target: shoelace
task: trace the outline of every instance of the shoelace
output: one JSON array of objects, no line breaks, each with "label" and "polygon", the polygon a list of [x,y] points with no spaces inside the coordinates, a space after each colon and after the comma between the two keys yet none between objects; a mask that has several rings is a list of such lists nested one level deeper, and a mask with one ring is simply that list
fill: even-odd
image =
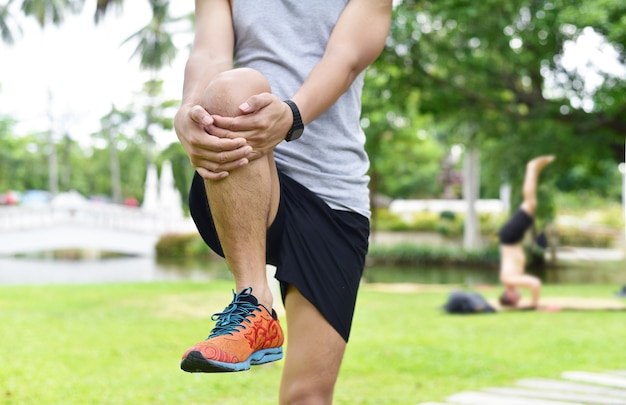
[{"label": "shoelace", "polygon": [[239,295],[233,292],[234,298],[230,305],[222,312],[216,313],[212,315],[211,319],[217,322],[207,339],[210,338],[227,334],[231,335],[241,327],[243,322],[251,323],[250,319],[246,319],[251,313],[254,318],[256,315],[252,313],[260,310],[257,305],[242,299],[244,297],[251,296],[251,288],[243,290]]}]

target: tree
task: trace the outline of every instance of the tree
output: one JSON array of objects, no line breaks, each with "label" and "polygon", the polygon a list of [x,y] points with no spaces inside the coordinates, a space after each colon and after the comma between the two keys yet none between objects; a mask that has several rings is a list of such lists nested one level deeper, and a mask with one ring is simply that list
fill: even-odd
[{"label": "tree", "polygon": [[46,143],[46,134],[27,134],[23,136],[15,136],[14,127],[15,121],[8,117],[0,116],[0,190],[13,190],[24,191],[28,189],[45,189],[48,183]]},{"label": "tree", "polygon": [[27,16],[34,17],[42,29],[48,22],[59,26],[63,21],[67,12],[76,13],[81,11],[83,6],[84,0],[22,0],[21,11]]},{"label": "tree", "polygon": [[[152,18],[147,26],[139,30],[128,38],[125,42],[137,41],[137,46],[133,55],[139,57],[141,69],[157,71],[172,62],[176,56],[177,49],[173,42],[173,29],[168,25],[179,21],[189,19],[189,16],[174,18],[169,14],[169,0],[148,0],[152,10]],[[0,34],[4,43],[13,44],[21,30],[16,17],[20,13],[27,17],[35,19],[41,28],[49,24],[61,25],[68,14],[75,14],[82,11],[86,0],[21,0],[18,13],[16,0],[8,0],[7,4],[0,6]],[[125,0],[97,0],[94,18],[96,25],[114,6],[121,8]]]},{"label": "tree", "polygon": [[101,128],[99,132],[91,135],[106,142],[109,153],[109,167],[111,183],[111,193],[113,201],[117,203],[122,203],[123,199],[122,188],[122,183],[118,147],[119,142],[127,141],[123,134],[124,128],[132,118],[132,114],[128,112],[118,110],[115,106],[112,106],[110,112],[101,118]]},{"label": "tree", "polygon": [[[120,182],[119,165],[116,146],[119,141],[119,120],[128,121],[132,119],[142,127],[136,131],[140,138],[138,143],[144,146],[146,162],[154,161],[155,149],[154,133],[162,129],[171,130],[173,126],[171,116],[174,114],[167,110],[177,104],[177,100],[161,101],[157,99],[162,90],[162,82],[158,78],[158,71],[175,59],[177,49],[173,42],[174,29],[171,24],[190,17],[172,18],[169,13],[169,0],[148,0],[153,12],[152,18],[146,27],[142,28],[126,39],[124,43],[137,41],[137,46],[132,57],[139,57],[139,68],[152,71],[152,79],[144,85],[145,103],[141,108],[141,112],[123,112],[113,107],[111,112],[102,118],[102,129],[97,136],[106,139],[109,149],[111,181],[111,191],[116,202],[121,199],[122,188]],[[22,0],[18,12],[16,0],[11,0],[4,6],[0,6],[0,32],[6,43],[13,43],[20,25],[12,24],[20,11],[24,16],[35,18],[41,27],[51,24],[60,25],[68,13],[76,13],[82,10],[86,0]],[[97,24],[114,6],[121,7],[124,0],[97,0],[96,10],[94,19]],[[49,148],[50,165],[49,173],[56,174],[56,145],[52,142]],[[56,188],[56,182],[51,178],[55,186],[50,189]],[[145,175],[145,171],[140,174]]]},{"label": "tree", "polygon": [[0,5],[0,36],[3,42],[12,45],[16,39],[16,35],[21,35],[22,32],[20,27],[10,9],[14,0],[8,0],[5,5]]},{"label": "tree", "polygon": [[[602,33],[617,52],[619,62],[624,66],[624,43],[626,23],[623,19],[626,5],[616,0],[555,1],[549,2],[488,0],[477,2],[462,0],[405,0],[396,7],[393,26],[386,48],[377,63],[378,71],[386,73],[402,84],[390,86],[387,100],[395,114],[415,119],[411,110],[430,117],[437,125],[438,138],[448,144],[459,143],[480,148],[483,161],[488,161],[488,170],[480,171],[491,180],[494,194],[502,181],[514,181],[522,176],[525,162],[531,156],[553,150],[559,154],[555,172],[581,165],[588,167],[590,173],[599,172],[605,161],[620,162],[624,159],[624,134],[626,130],[626,105],[625,78],[603,73],[604,82],[591,93],[587,92],[581,72],[568,70],[561,64],[565,48],[592,27],[596,32]],[[591,108],[578,101],[591,99]]]},{"label": "tree", "polygon": [[131,108],[135,109],[134,117],[134,121],[137,126],[137,133],[138,137],[137,141],[144,145],[145,151],[145,158],[148,165],[154,162],[156,151],[156,141],[155,137],[158,132],[173,130],[173,122],[174,110],[178,105],[178,100],[165,100],[162,98],[163,80],[152,79],[144,83],[143,90],[139,97],[144,98],[138,104]]},{"label": "tree", "polygon": [[167,24],[179,20],[177,19],[172,19],[169,14],[169,0],[149,0],[152,7],[153,13],[152,19],[147,26],[139,30],[123,42],[128,42],[137,41],[137,46],[133,55],[139,57],[140,61],[140,68],[148,70],[157,71],[170,64],[175,58],[177,53],[177,49],[173,41],[173,37],[171,32],[167,30]]}]

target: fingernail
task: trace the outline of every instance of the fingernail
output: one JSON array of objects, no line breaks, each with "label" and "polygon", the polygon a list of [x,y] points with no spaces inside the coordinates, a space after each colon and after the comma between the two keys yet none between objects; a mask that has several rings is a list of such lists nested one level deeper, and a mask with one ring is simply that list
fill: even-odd
[{"label": "fingernail", "polygon": [[244,103],[240,105],[239,108],[241,111],[246,112],[250,109],[250,107],[248,103]]},{"label": "fingernail", "polygon": [[202,120],[204,124],[210,125],[212,124],[212,120],[210,116],[208,115],[204,115],[206,116],[203,116]]}]

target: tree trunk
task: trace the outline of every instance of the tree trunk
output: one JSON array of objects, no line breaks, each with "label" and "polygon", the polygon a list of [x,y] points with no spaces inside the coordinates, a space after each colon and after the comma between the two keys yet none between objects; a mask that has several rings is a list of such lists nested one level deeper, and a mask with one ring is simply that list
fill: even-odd
[{"label": "tree trunk", "polygon": [[111,176],[112,198],[115,203],[122,203],[121,177],[120,172],[120,167],[119,158],[117,152],[117,146],[115,140],[114,131],[110,129],[109,134],[109,152],[110,164]]},{"label": "tree trunk", "polygon": [[466,212],[464,226],[463,245],[464,249],[469,250],[479,248],[479,232],[478,219],[475,207],[475,202],[479,196],[479,150],[474,148],[466,150],[464,157],[463,170],[463,196],[466,203]]}]

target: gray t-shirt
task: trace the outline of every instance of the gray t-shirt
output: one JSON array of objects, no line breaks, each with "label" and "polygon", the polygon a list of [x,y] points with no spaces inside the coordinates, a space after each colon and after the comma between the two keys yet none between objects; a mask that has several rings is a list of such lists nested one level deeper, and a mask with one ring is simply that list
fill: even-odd
[{"label": "gray t-shirt", "polygon": [[[263,73],[270,83],[273,94],[282,99],[291,98],[323,55],[328,41],[337,20],[349,0],[324,0],[308,1],[288,0],[255,1],[232,0],[235,37],[235,66],[251,67]],[[368,181],[369,160],[364,150],[365,136],[360,126],[361,100],[363,81],[362,72],[350,87],[329,110],[307,125],[301,138],[291,142],[282,142],[275,150],[276,163],[280,170],[302,184],[321,197],[333,209],[353,211],[370,218]]]}]

